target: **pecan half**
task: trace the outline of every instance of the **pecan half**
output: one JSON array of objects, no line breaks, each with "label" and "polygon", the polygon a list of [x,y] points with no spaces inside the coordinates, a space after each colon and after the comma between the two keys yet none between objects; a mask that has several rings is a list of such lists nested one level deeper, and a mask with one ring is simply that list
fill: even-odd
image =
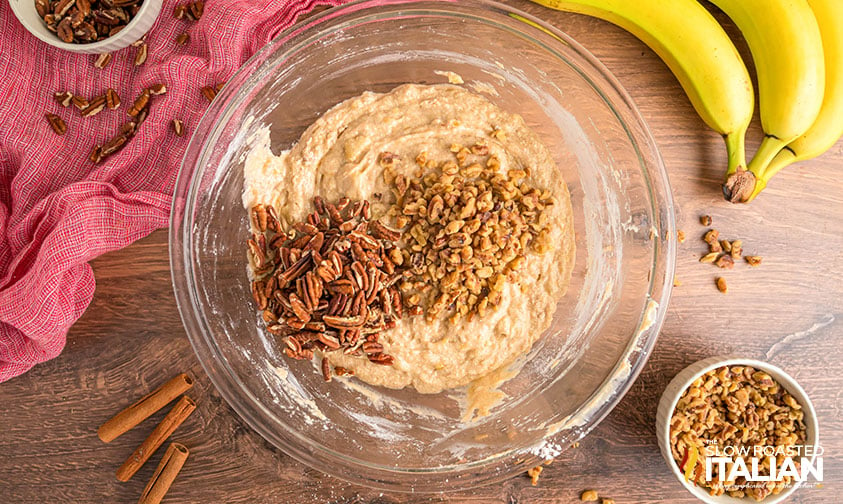
[{"label": "pecan half", "polygon": [[57,135],[64,135],[67,130],[66,124],[61,117],[55,114],[50,113],[46,113],[45,116],[50,126]]},{"label": "pecan half", "polygon": [[75,3],[75,0],[60,0],[53,3],[53,13],[56,18],[60,18],[64,17]]},{"label": "pecan half", "polygon": [[78,27],[74,27],[74,36],[76,41],[82,43],[87,43],[92,42],[96,40],[98,35],[95,28],[91,23],[87,22],[81,22]]},{"label": "pecan half", "polygon": [[202,17],[204,10],[204,1],[198,0],[189,4],[188,8],[194,20],[198,20]]},{"label": "pecan half", "polygon": [[137,49],[134,59],[134,66],[140,66],[146,62],[148,55],[148,47],[146,43],[142,43]]},{"label": "pecan half", "polygon": [[171,123],[172,127],[173,130],[176,135],[180,137],[183,136],[184,132],[184,128],[183,123],[181,120],[177,119],[173,119]]},{"label": "pecan half", "polygon": [[[141,93],[135,100],[132,106],[128,111],[128,115],[132,117],[137,117],[141,112],[148,105],[150,98],[150,92],[148,89],[144,89]],[[142,121],[138,121],[139,124]]]},{"label": "pecan half", "polygon": [[119,96],[115,90],[109,87],[106,91],[106,106],[111,110],[115,110],[120,106],[121,102]]},{"label": "pecan half", "polygon": [[99,113],[105,108],[106,104],[106,95],[100,95],[90,101],[87,106],[80,110],[80,114],[84,117],[91,117]]},{"label": "pecan half", "polygon": [[100,53],[96,58],[93,65],[97,68],[102,69],[106,67],[111,61],[112,57],[111,53]]},{"label": "pecan half", "polygon": [[103,158],[108,156],[118,151],[125,145],[128,140],[126,136],[122,134],[118,134],[102,146],[101,154]]},{"label": "pecan half", "polygon": [[72,26],[70,18],[64,17],[58,24],[56,30],[57,35],[63,42],[68,43],[72,43],[74,40],[74,35]]},{"label": "pecan half", "polygon": [[91,152],[89,156],[89,160],[95,164],[99,163],[102,159],[101,149],[102,149],[100,145],[95,145]]},{"label": "pecan half", "polygon": [[216,95],[216,89],[212,86],[205,86],[200,89],[202,94],[209,103],[213,101]]},{"label": "pecan half", "polygon": [[368,359],[373,363],[383,365],[393,365],[395,359],[390,355],[388,355],[381,353],[371,355],[367,355]]},{"label": "pecan half", "polygon": [[321,369],[323,377],[326,382],[331,382],[331,367],[329,361],[323,357],[321,364]]},{"label": "pecan half", "polygon": [[49,0],[35,0],[35,7],[38,14],[42,19],[48,14],[50,13],[50,4]]},{"label": "pecan half", "polygon": [[91,4],[90,0],[76,0],[76,6],[78,10],[82,15],[86,17],[90,16],[91,12]]},{"label": "pecan half", "polygon": [[353,329],[360,328],[365,323],[365,319],[360,315],[346,317],[326,315],[323,318],[324,323],[329,326],[340,329]]}]

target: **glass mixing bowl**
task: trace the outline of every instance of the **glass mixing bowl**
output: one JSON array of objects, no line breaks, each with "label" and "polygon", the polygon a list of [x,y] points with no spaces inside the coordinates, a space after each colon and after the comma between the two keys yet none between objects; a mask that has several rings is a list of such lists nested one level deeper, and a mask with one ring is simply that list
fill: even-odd
[{"label": "glass mixing bowl", "polygon": [[[390,490],[424,492],[478,486],[507,478],[556,455],[592,429],[616,405],[637,376],[652,349],[666,311],[673,278],[675,243],[674,215],[667,176],[652,136],[626,92],[599,62],[571,38],[539,20],[504,5],[482,0],[423,2],[369,0],[335,8],[302,22],[263,48],[225,85],[196,129],[184,159],[173,202],[170,237],[171,263],[175,292],[186,331],[202,365],[224,398],[259,434],[291,456],[316,469],[356,483]],[[504,110],[521,114],[549,147],[573,197],[577,253],[569,292],[560,300],[552,324],[520,365],[519,373],[500,387],[507,396],[485,416],[467,424],[461,421],[461,391],[424,395],[408,390],[375,389],[351,378],[326,383],[311,362],[292,361],[282,355],[282,347],[265,335],[250,294],[245,246],[249,221],[242,202],[244,157],[251,133],[268,123],[274,150],[288,149],[311,122],[336,103],[367,90],[387,91],[402,83],[447,83],[441,72],[454,72]]]}]

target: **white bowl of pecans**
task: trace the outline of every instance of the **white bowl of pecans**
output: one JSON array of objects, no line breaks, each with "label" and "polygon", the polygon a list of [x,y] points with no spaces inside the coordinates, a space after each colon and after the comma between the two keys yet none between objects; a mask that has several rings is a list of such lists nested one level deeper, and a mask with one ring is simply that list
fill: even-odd
[{"label": "white bowl of pecans", "polygon": [[128,46],[142,37],[153,25],[162,7],[163,0],[9,0],[11,8],[23,26],[37,38],[48,44],[71,52],[92,54],[113,52]]},{"label": "white bowl of pecans", "polygon": [[669,383],[659,402],[657,414],[657,437],[662,455],[673,472],[686,489],[701,501],[714,504],[726,504],[742,501],[775,504],[783,501],[805,482],[817,479],[816,457],[823,453],[818,443],[819,435],[815,410],[806,393],[793,378],[777,366],[758,360],[736,357],[712,357],[697,362],[685,368]]}]

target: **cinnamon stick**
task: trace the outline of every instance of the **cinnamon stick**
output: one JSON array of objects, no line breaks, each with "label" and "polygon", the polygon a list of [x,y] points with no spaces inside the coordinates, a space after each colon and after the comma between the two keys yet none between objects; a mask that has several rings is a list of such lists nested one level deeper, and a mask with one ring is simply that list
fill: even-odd
[{"label": "cinnamon stick", "polygon": [[185,462],[189,455],[189,450],[183,445],[174,441],[169,446],[154,473],[144,489],[137,504],[159,504],[169,489]]},{"label": "cinnamon stick", "polygon": [[143,397],[117,414],[102,425],[98,430],[98,437],[104,442],[108,443],[129,430],[165,406],[174,399],[185,392],[193,386],[193,379],[185,373],[181,373],[164,384],[157,389]]},{"label": "cinnamon stick", "polygon": [[116,472],[117,479],[124,482],[129,480],[174,431],[196,408],[195,402],[187,396],[183,396],[161,422],[137,449],[132,454]]}]

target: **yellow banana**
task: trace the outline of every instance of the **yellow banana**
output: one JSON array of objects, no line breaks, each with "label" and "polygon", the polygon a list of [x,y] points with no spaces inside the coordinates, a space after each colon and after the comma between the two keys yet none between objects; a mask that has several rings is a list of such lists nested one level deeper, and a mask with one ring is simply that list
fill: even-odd
[{"label": "yellow banana", "polygon": [[757,179],[755,187],[748,200],[754,199],[766,186],[768,181],[779,171],[793,163],[813,158],[827,151],[843,136],[843,0],[807,0],[817,19],[822,39],[825,65],[825,88],[822,107],[818,116],[807,132],[780,150],[767,166],[758,166],[754,173]]},{"label": "yellow banana", "polygon": [[[765,136],[748,169],[753,173],[761,166],[766,166],[781,149],[808,130],[816,119],[822,104],[825,82],[822,42],[817,20],[806,0],[710,0],[733,20],[747,41],[757,70],[760,118]],[[730,166],[723,194],[733,202],[746,201],[754,188],[754,184],[732,185],[740,178],[730,177],[733,173]]]},{"label": "yellow banana", "polygon": [[744,145],[745,133],[751,119],[754,102],[752,84],[744,63],[730,39],[710,13],[695,0],[532,0],[537,3],[554,9],[584,14],[606,20],[630,32],[656,52],[676,76],[697,112],[707,125],[725,137],[728,152],[729,172],[746,169]]}]

